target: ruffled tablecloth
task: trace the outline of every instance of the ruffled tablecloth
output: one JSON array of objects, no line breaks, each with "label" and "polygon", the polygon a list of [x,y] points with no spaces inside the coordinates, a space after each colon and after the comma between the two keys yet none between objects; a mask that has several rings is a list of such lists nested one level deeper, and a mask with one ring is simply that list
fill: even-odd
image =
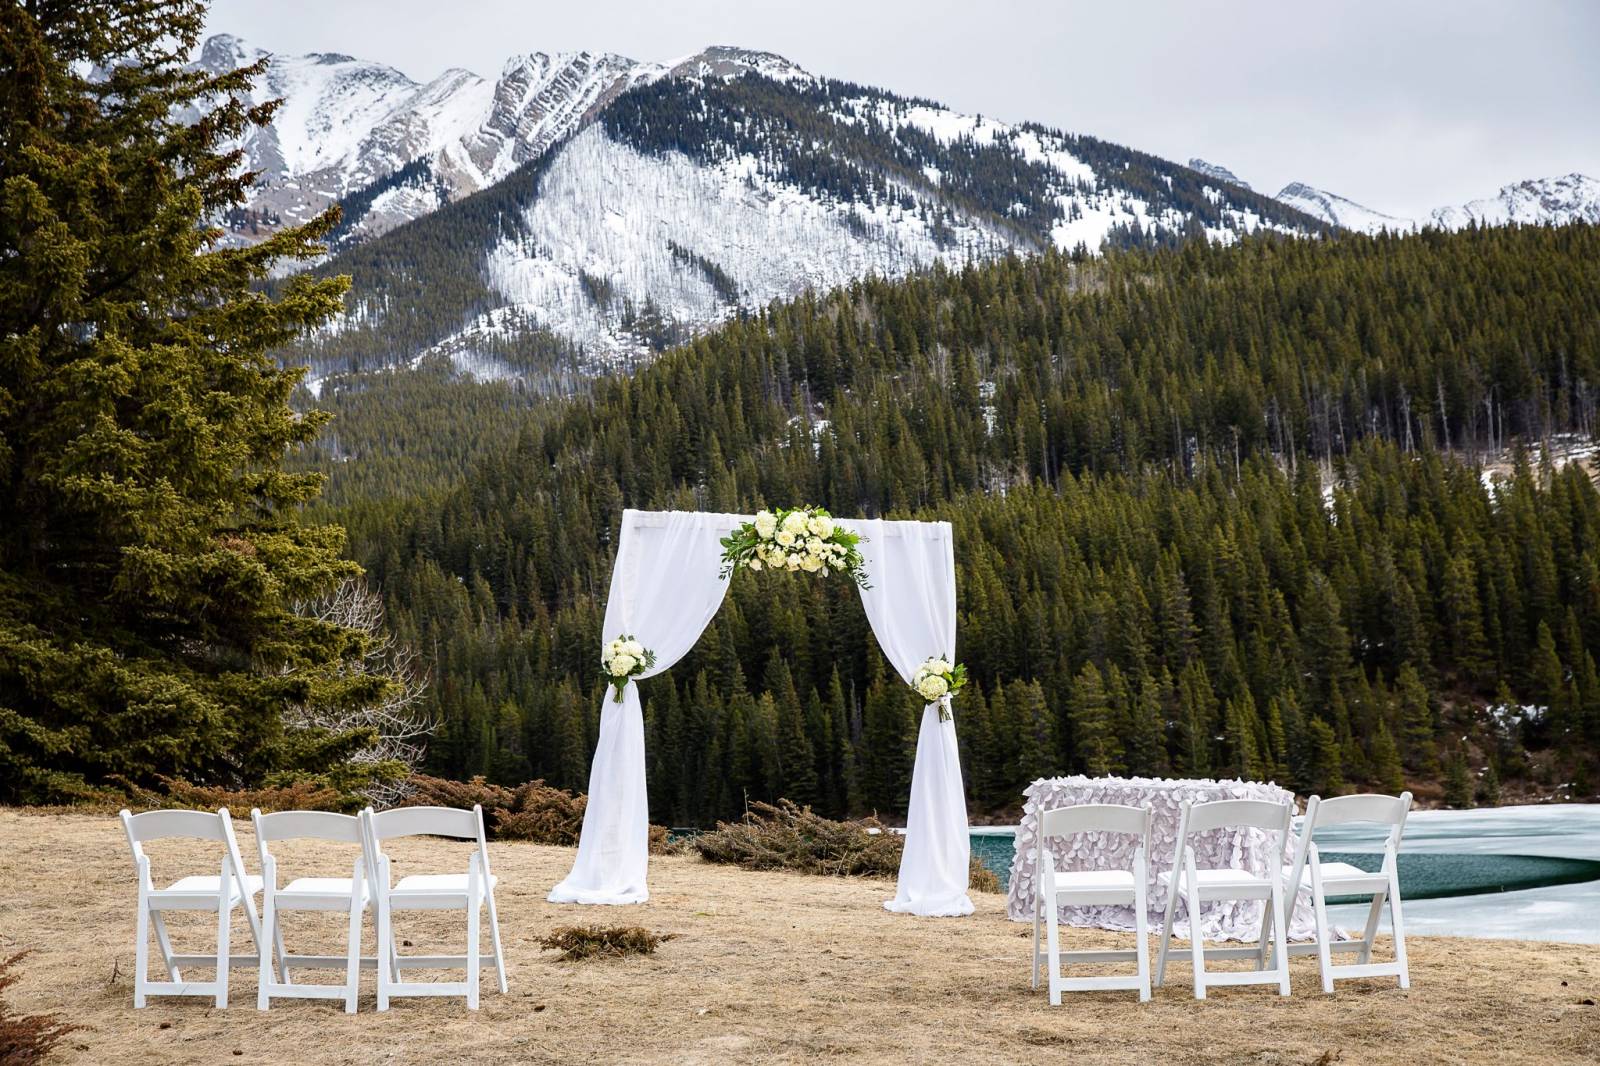
[{"label": "ruffled tablecloth", "polygon": [[[1158,873],[1173,869],[1181,804],[1240,798],[1292,803],[1294,794],[1276,785],[1236,780],[1179,780],[1140,778],[1093,778],[1079,775],[1036,780],[1026,791],[1024,814],[1018,829],[1008,892],[1008,916],[1015,921],[1033,921],[1037,880],[1036,845],[1040,812],[1074,804],[1111,803],[1152,809],[1151,854],[1147,857],[1149,925],[1158,932],[1166,910],[1167,891],[1157,880]],[[1265,876],[1274,861],[1288,862],[1293,840],[1285,841],[1285,855],[1273,855],[1269,832],[1231,827],[1191,836],[1198,867],[1232,867]],[[1131,869],[1137,838],[1115,833],[1084,833],[1055,839],[1048,845],[1059,870]],[[1257,940],[1263,905],[1257,901],[1219,901],[1201,907],[1202,933],[1207,940]],[[1061,907],[1061,917],[1067,924],[1127,931],[1135,927],[1131,906]],[[1314,939],[1314,920],[1308,897],[1303,894],[1295,904],[1288,931],[1290,940]],[[1174,934],[1188,938],[1188,918],[1180,898]]]}]

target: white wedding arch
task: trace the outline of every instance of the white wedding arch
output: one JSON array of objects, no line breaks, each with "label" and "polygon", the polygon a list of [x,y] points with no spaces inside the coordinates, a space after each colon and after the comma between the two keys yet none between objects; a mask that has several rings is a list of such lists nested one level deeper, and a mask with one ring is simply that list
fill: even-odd
[{"label": "white wedding arch", "polygon": [[[691,649],[725,599],[729,579],[721,575],[722,540],[750,516],[693,512],[625,510],[603,627],[604,639],[625,632],[657,654],[645,677],[666,671]],[[548,894],[552,903],[637,904],[648,900],[648,811],[642,710],[636,684],[628,682],[620,704],[605,694],[579,849],[572,872]],[[931,654],[955,654],[956,594],[952,528],[948,522],[835,519],[836,524],[859,533],[869,588],[860,589],[867,618],[885,656],[908,685],[919,664]],[[970,839],[954,721],[941,719],[937,702],[924,708],[914,764],[905,843],[895,898],[884,903],[887,910],[926,916],[960,916],[973,912],[968,890]]]}]

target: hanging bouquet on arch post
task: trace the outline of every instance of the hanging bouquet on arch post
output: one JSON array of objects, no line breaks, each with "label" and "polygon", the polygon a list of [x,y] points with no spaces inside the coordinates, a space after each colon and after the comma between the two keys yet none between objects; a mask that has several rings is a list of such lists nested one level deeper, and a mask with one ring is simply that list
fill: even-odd
[{"label": "hanging bouquet on arch post", "polygon": [[628,682],[653,667],[656,661],[656,655],[631,636],[624,634],[610,641],[603,650],[602,667],[608,677],[608,683],[614,690],[614,700],[618,703],[624,702],[624,694]]},{"label": "hanging bouquet on arch post", "polygon": [[967,672],[964,664],[954,663],[948,657],[931,657],[918,666],[911,685],[926,702],[939,704],[940,720],[951,721],[950,700],[963,689],[967,681]]},{"label": "hanging bouquet on arch post", "polygon": [[863,539],[860,535],[837,524],[825,509],[813,507],[764,509],[723,538],[720,577],[727,578],[737,569],[822,573],[837,572],[846,574],[862,588],[869,588],[859,545]]}]

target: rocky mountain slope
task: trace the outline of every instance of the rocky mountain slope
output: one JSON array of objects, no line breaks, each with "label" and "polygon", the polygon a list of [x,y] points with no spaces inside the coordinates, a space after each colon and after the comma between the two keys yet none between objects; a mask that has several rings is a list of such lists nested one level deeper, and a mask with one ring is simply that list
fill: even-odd
[{"label": "rocky mountain slope", "polygon": [[[287,101],[272,125],[243,145],[262,178],[257,198],[235,221],[236,239],[247,240],[277,222],[300,221],[334,201],[345,209],[334,260],[318,268],[352,273],[356,281],[344,321],[300,350],[318,373],[404,363],[437,351],[480,376],[586,373],[640,357],[772,301],[871,274],[895,276],[936,263],[957,265],[1014,251],[1170,243],[1198,233],[1223,241],[1263,228],[1310,234],[1322,223],[1268,197],[1129,148],[1032,124],[1010,124],[876,89],[814,76],[773,54],[716,46],[668,66],[587,54],[513,58],[494,83],[459,70],[422,85],[389,67],[337,55],[274,57],[258,94]],[[263,54],[231,36],[208,40],[199,62],[210,67],[249,62]]]}]

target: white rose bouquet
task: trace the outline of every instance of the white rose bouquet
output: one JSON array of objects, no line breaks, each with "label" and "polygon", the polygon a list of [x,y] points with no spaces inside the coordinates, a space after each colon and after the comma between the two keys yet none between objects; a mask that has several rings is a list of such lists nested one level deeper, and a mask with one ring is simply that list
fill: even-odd
[{"label": "white rose bouquet", "polygon": [[727,578],[735,569],[794,571],[813,573],[842,572],[864,588],[869,587],[859,547],[862,538],[856,533],[836,525],[830,514],[821,508],[802,507],[790,509],[761,510],[752,521],[742,524],[720,542],[724,547],[721,576]]},{"label": "white rose bouquet", "polygon": [[653,667],[656,661],[656,654],[629,635],[622,635],[607,643],[602,654],[602,667],[609,678],[609,683],[615,691],[615,702],[622,703],[627,682]]},{"label": "white rose bouquet", "polygon": [[940,719],[949,721],[951,717],[948,699],[958,694],[967,683],[967,673],[964,664],[952,663],[947,657],[933,657],[926,660],[917,668],[911,686],[929,703],[939,702]]}]

